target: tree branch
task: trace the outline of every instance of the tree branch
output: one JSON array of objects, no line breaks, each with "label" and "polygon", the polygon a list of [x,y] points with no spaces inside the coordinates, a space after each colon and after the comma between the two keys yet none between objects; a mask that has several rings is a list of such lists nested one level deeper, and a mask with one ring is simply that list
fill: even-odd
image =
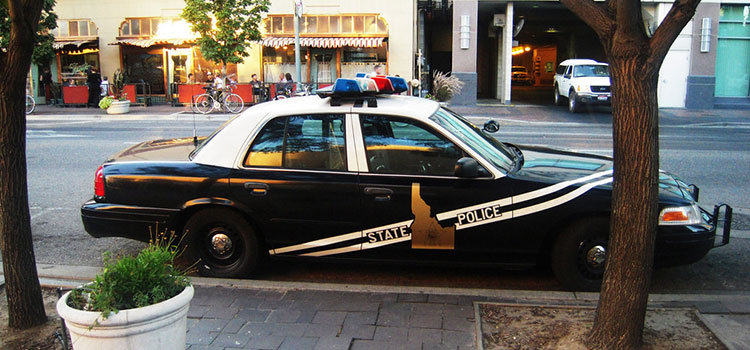
[{"label": "tree branch", "polygon": [[609,3],[613,0],[610,0],[602,4],[596,3],[592,0],[560,0],[560,2],[589,26],[601,37],[610,33],[615,24],[614,20],[610,15],[608,9]]},{"label": "tree branch", "polygon": [[675,39],[677,38],[682,30],[694,15],[697,6],[701,0],[676,0],[673,4],[670,10],[664,19],[658,27],[650,40],[651,55],[648,60],[650,64],[657,63],[659,67]]}]

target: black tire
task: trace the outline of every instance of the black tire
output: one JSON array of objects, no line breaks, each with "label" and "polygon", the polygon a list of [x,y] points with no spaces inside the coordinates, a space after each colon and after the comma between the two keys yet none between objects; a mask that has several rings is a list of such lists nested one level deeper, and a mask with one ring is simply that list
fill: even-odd
[{"label": "black tire", "polygon": [[[201,276],[224,278],[237,278],[244,277],[255,271],[258,266],[260,258],[259,242],[251,225],[240,214],[228,209],[212,208],[199,211],[192,215],[185,225],[182,242],[184,249],[184,255],[188,263],[196,266]],[[212,243],[212,239],[222,240],[226,244],[228,238],[229,245],[218,248]],[[223,242],[217,240],[217,244]]]},{"label": "black tire", "polygon": [[557,85],[555,85],[554,90],[554,104],[558,106],[562,106],[563,104],[563,97],[560,95],[559,90]]},{"label": "black tire", "polygon": [[604,271],[604,264],[607,259],[595,254],[603,249],[604,257],[606,257],[606,250],[608,242],[609,222],[607,218],[591,218],[574,224],[566,228],[558,237],[552,249],[551,262],[552,269],[558,281],[567,289],[577,291],[599,291]]},{"label": "black tire", "polygon": [[581,108],[580,107],[581,103],[574,90],[569,91],[568,102],[568,107],[570,112],[573,113],[577,113],[579,112]]}]

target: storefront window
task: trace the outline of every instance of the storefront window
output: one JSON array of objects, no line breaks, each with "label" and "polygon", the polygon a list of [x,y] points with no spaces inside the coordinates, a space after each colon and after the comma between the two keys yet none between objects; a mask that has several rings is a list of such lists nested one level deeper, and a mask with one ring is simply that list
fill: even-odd
[{"label": "storefront window", "polygon": [[57,38],[71,37],[92,36],[98,36],[98,31],[96,26],[93,21],[80,19],[78,20],[58,20],[58,27],[52,31],[53,35]]},{"label": "storefront window", "polygon": [[738,57],[750,57],[750,20],[750,6],[742,5],[721,5],[720,13],[716,67],[716,77],[715,96],[722,97],[750,97],[750,59],[738,59]]},{"label": "storefront window", "polygon": [[91,68],[99,70],[99,66],[98,53],[87,53],[85,54],[64,54],[60,55],[60,59],[61,67],[60,71],[63,82],[68,85],[86,85],[87,71]]},{"label": "storefront window", "polygon": [[179,19],[175,19],[167,18],[169,19],[155,18],[132,18],[124,20],[120,27],[120,36],[126,37],[131,36],[153,36],[157,34],[159,27],[162,23],[170,23],[180,21]]},{"label": "storefront window", "polygon": [[[377,34],[386,35],[388,31],[385,20],[376,15],[331,15],[311,16],[306,15],[301,19],[300,26],[301,34],[320,34],[343,33],[370,34]],[[294,33],[293,20],[293,15],[272,15],[264,20],[264,27],[267,34],[290,34]]]},{"label": "storefront window", "polygon": [[[263,54],[264,80],[270,82],[274,81],[279,81],[279,75],[281,74],[290,73],[295,81],[299,81],[299,78],[295,76],[296,72],[295,57],[293,45],[276,48],[272,47],[264,47]],[[307,48],[302,49],[301,64],[305,66],[307,65]],[[306,80],[306,75],[303,79],[301,80]]]},{"label": "storefront window", "polygon": [[375,65],[386,65],[387,57],[385,46],[377,48],[357,48],[347,47],[343,48],[343,53],[341,63],[341,77],[354,77],[358,72],[371,73],[374,69]]},{"label": "storefront window", "polygon": [[[208,72],[212,72],[210,76],[215,77],[222,71],[221,65],[205,59],[198,48],[194,48],[194,58],[193,71],[195,82],[205,82],[209,81],[209,76]],[[227,65],[227,76],[232,74],[237,75],[237,65],[232,63]],[[249,77],[241,77],[236,81],[250,81]]]}]

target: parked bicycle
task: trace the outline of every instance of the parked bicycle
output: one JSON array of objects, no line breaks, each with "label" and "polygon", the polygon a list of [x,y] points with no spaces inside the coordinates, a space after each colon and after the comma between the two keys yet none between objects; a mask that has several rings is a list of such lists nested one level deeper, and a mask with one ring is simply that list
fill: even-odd
[{"label": "parked bicycle", "polygon": [[244,107],[244,101],[240,96],[232,92],[231,86],[227,88],[219,90],[214,89],[212,86],[206,86],[202,88],[207,91],[201,95],[194,96],[191,106],[194,112],[197,112],[203,114],[207,114],[211,112],[215,109],[224,111],[230,113],[239,113]]},{"label": "parked bicycle", "polygon": [[33,112],[35,108],[35,101],[31,96],[27,95],[25,100],[26,102],[26,106],[25,111],[27,115]]},{"label": "parked bicycle", "polygon": [[294,91],[289,87],[282,90],[279,90],[273,100],[287,99],[286,98],[312,95],[312,85],[308,84],[300,83],[299,85],[299,89]]}]

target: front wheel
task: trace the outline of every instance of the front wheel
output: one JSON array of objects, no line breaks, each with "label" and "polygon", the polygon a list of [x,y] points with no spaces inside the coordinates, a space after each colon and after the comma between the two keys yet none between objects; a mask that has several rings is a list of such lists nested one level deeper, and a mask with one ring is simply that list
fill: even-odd
[{"label": "front wheel", "polygon": [[27,95],[26,94],[25,104],[26,102],[25,108],[25,112],[26,114],[30,114],[34,111],[35,107],[35,101],[31,96]]},{"label": "front wheel", "polygon": [[227,112],[232,113],[237,113],[241,112],[244,106],[244,103],[242,99],[239,95],[233,93],[228,95],[227,95],[224,101],[224,106]]},{"label": "front wheel", "polygon": [[210,113],[213,108],[214,104],[214,99],[208,94],[202,94],[195,97],[194,102],[194,110],[198,111],[199,113],[204,114]]},{"label": "front wheel", "polygon": [[568,104],[569,110],[572,113],[576,113],[580,111],[580,101],[575,92],[575,91],[571,90],[569,94],[568,100]]},{"label": "front wheel", "polygon": [[605,218],[592,218],[587,220],[578,222],[570,226],[558,237],[552,250],[551,267],[557,279],[566,289],[584,291],[598,291],[601,285],[606,260],[608,241],[609,221]]},{"label": "front wheel", "polygon": [[185,250],[184,255],[190,265],[195,264],[199,272],[203,276],[223,278],[238,278],[247,276],[257,268],[260,258],[260,252],[258,239],[251,225],[239,214],[229,209],[213,208],[199,211],[192,216],[184,226],[182,243]]}]

